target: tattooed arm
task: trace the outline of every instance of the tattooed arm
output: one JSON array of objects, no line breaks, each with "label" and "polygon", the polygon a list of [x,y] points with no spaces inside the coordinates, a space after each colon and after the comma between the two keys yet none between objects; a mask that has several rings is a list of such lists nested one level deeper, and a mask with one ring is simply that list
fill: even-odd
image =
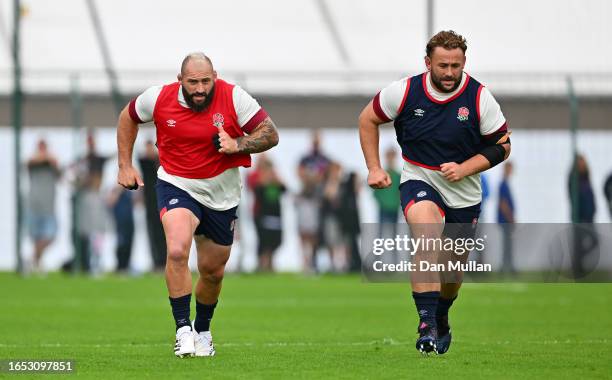
[{"label": "tattooed arm", "polygon": [[266,117],[258,126],[254,128],[251,134],[233,139],[220,127],[218,136],[220,149],[219,147],[218,152],[228,154],[239,153],[246,153],[246,154],[263,152],[277,145],[279,140],[279,136],[274,123],[270,117]]},{"label": "tattooed arm", "polygon": [[241,153],[257,153],[265,151],[277,145],[279,141],[279,137],[274,123],[270,117],[266,117],[252,132],[250,135],[237,138],[238,151]]}]

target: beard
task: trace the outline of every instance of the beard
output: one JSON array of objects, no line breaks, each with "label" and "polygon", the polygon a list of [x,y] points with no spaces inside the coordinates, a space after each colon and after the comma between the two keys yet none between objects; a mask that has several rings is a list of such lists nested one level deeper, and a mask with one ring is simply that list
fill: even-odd
[{"label": "beard", "polygon": [[[457,78],[449,76],[438,77],[432,70],[430,73],[432,82],[438,90],[444,93],[451,93],[456,90],[459,86],[462,80],[463,72]],[[447,88],[443,86],[442,81],[451,80],[455,82],[451,89],[447,89]]]},{"label": "beard", "polygon": [[[189,94],[185,88],[186,87],[181,87],[182,91],[185,101],[191,110],[195,112],[201,112],[205,110],[209,106],[213,99],[214,93],[214,84],[209,93],[201,92],[196,92]],[[196,103],[193,98],[196,96],[204,96],[204,101],[200,103]]]}]

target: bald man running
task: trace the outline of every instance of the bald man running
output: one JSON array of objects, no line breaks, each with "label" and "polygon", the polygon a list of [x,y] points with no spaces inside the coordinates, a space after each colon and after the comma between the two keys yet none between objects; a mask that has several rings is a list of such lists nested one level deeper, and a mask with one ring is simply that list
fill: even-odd
[{"label": "bald man running", "polygon": [[[176,83],[151,87],[135,98],[124,108],[119,117],[117,132],[119,173],[117,183],[131,190],[144,185],[141,177],[132,164],[132,154],[139,124],[153,121],[156,129],[160,163],[156,188],[159,211],[167,242],[167,261],[165,274],[171,307],[176,326],[176,340],[174,352],[177,357],[212,356],[215,352],[210,331],[210,324],[220,293],[225,266],[230,254],[237,208],[240,200],[241,182],[238,167],[251,165],[250,154],[265,151],[277,145],[279,137],[273,121],[252,97],[239,87],[219,79],[210,59],[202,53],[192,53],[184,58]],[[196,314],[193,324],[190,319],[192,280],[188,265],[189,254],[193,238],[196,244],[199,276],[195,286]]]}]

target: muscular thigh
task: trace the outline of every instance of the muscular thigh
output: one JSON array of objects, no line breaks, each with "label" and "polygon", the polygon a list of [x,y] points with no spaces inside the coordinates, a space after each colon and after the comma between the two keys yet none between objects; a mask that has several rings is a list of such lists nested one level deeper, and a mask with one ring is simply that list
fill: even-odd
[{"label": "muscular thigh", "polygon": [[168,247],[182,246],[188,251],[189,246],[190,247],[194,232],[199,222],[198,218],[188,209],[182,208],[175,208],[165,213],[161,219]]},{"label": "muscular thigh", "polygon": [[439,237],[441,232],[444,221],[444,215],[442,199],[438,193],[429,185],[421,181],[410,180],[405,182],[400,186],[401,202],[405,218],[410,227],[412,234],[417,236],[424,235],[431,237]]},{"label": "muscular thigh", "polygon": [[201,272],[214,272],[219,270],[223,270],[230,256],[231,246],[218,244],[211,239],[203,235],[196,235],[195,238],[197,253],[198,267]]},{"label": "muscular thigh", "polygon": [[165,181],[158,180],[156,186],[157,204],[160,217],[164,230],[169,249],[188,249],[190,247],[194,232],[197,228],[202,218],[202,212],[201,207],[198,202],[191,197],[187,192]]}]

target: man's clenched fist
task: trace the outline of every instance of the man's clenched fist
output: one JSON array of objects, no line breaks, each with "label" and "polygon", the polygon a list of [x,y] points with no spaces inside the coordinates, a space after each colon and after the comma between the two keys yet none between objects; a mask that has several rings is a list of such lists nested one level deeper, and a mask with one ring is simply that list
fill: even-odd
[{"label": "man's clenched fist", "polygon": [[236,140],[231,137],[222,127],[218,127],[218,134],[213,137],[213,142],[218,152],[226,154],[231,154],[239,152],[238,148],[238,144]]}]

